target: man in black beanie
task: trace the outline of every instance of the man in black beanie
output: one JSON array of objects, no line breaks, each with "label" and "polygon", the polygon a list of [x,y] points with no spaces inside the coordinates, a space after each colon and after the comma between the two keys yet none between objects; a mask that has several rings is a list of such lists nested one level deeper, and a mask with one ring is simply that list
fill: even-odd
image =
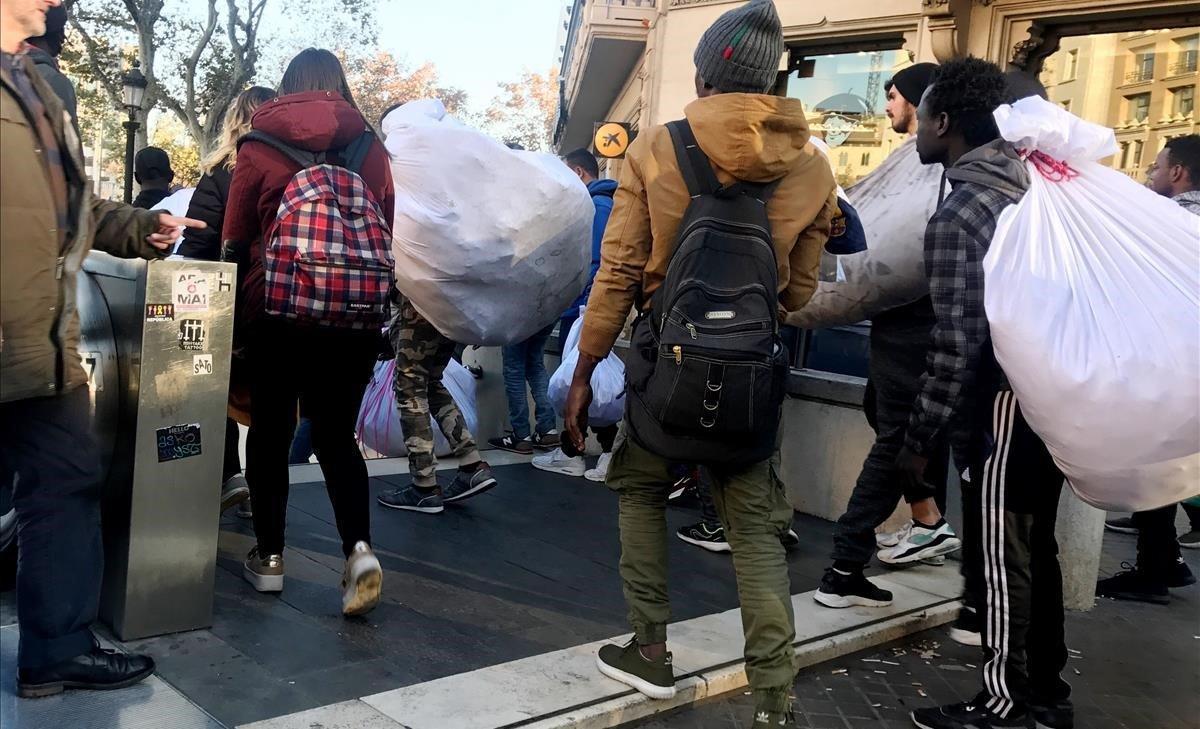
[{"label": "man in black beanie", "polygon": [[72,83],[61,70],[57,60],[61,53],[65,40],[65,30],[68,16],[65,7],[60,5],[51,7],[45,12],[46,30],[43,35],[30,38],[26,41],[32,48],[28,54],[36,69],[61,100],[74,125],[78,128],[77,113],[77,97]]},{"label": "man in black beanie", "polygon": [[141,189],[132,204],[135,208],[152,209],[170,194],[170,187],[175,175],[167,152],[157,147],[146,147],[139,151],[135,157],[134,170],[135,179]]}]

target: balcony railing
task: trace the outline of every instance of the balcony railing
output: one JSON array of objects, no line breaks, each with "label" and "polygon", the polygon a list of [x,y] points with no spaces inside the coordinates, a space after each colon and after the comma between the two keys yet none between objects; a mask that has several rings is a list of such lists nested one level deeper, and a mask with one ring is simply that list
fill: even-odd
[{"label": "balcony railing", "polygon": [[1200,51],[1187,51],[1180,54],[1178,61],[1170,66],[1170,74],[1177,75],[1196,72],[1200,66]]},{"label": "balcony railing", "polygon": [[1153,80],[1153,69],[1140,69],[1127,73],[1125,76],[1125,81],[1127,84],[1138,83]]}]

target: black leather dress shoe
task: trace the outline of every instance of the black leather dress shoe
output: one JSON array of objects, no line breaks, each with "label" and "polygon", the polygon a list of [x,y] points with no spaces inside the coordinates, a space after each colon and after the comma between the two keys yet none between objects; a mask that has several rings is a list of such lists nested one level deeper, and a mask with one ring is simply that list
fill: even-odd
[{"label": "black leather dress shoe", "polygon": [[153,659],[147,656],[124,654],[94,646],[92,650],[63,662],[39,669],[22,669],[18,671],[18,695],[23,698],[35,698],[56,695],[67,689],[108,690],[124,688],[142,681],[154,672],[155,666]]}]

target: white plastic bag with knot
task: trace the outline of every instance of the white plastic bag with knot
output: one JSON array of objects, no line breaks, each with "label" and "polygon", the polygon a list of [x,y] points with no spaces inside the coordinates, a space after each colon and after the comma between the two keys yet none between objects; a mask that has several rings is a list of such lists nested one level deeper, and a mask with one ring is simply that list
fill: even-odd
[{"label": "white plastic bag with knot", "polygon": [[[623,419],[625,406],[625,363],[612,351],[608,356],[598,364],[591,378],[593,397],[588,413],[589,425],[600,427],[618,423]],[[586,307],[581,307],[581,317],[575,321],[570,330],[560,365],[549,382],[548,394],[553,406],[560,416],[564,415],[567,397],[578,359],[578,344]]]},{"label": "white plastic bag with knot", "polygon": [[435,328],[455,342],[472,345],[507,345],[523,341],[555,321],[584,289],[590,268],[593,204],[584,184],[554,155],[514,150],[448,115],[440,100],[417,100],[395,109],[382,122],[396,193],[393,239],[397,287]]},{"label": "white plastic bag with knot", "polygon": [[1003,137],[1027,154],[1032,183],[1022,201],[1004,211],[985,259],[985,305],[995,352],[1030,426],[1040,436],[1082,500],[1105,510],[1137,511],[1161,507],[1200,493],[1200,218],[1098,161],[1117,152],[1113,131],[1078,118],[1054,104],[1035,97],[999,109],[994,113]]}]

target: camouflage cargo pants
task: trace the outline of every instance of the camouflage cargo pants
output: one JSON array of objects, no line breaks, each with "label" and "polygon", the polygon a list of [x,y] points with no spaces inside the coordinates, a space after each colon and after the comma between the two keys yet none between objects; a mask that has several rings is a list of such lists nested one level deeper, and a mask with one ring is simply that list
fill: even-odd
[{"label": "camouflage cargo pants", "polygon": [[437,462],[430,419],[431,414],[451,446],[454,455],[467,465],[481,459],[473,436],[466,426],[465,419],[442,382],[443,375],[456,347],[455,343],[445,337],[420,315],[407,299],[401,299],[389,330],[389,336],[396,358],[394,384],[412,477],[416,486],[427,488],[437,486],[435,473]]}]

